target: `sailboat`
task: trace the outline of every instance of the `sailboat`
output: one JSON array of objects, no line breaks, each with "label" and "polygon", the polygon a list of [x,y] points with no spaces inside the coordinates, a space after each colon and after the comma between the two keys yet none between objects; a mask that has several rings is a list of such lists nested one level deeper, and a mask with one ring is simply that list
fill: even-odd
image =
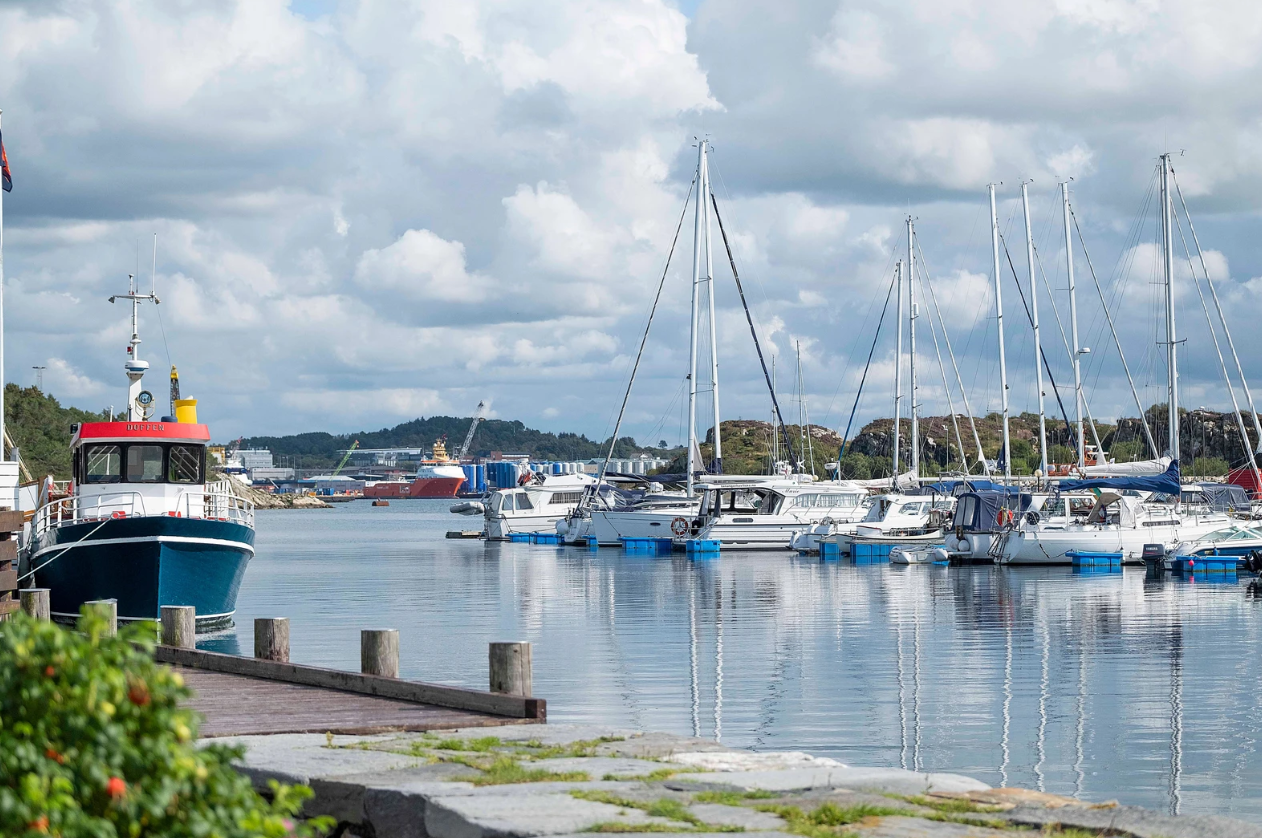
[{"label": "sailboat", "polygon": [[73,426],[71,443],[73,478],[69,497],[44,503],[36,510],[21,558],[20,573],[28,586],[49,588],[53,618],[73,621],[84,602],[114,598],[120,620],[157,620],[163,605],[194,606],[198,631],[230,623],[246,567],[254,552],[254,505],[234,493],[227,480],[211,481],[207,462],[208,426],[197,421],[195,399],[178,399],[178,377],[172,368],[172,414],[154,420],[155,397],[142,383],[150,364],[139,357],[139,306],[142,301],[159,302],[155,294],[140,294],[132,275],[127,293],[109,298],[131,302],[131,338],[124,367],[128,382],[126,417],[123,421],[87,422]]}]

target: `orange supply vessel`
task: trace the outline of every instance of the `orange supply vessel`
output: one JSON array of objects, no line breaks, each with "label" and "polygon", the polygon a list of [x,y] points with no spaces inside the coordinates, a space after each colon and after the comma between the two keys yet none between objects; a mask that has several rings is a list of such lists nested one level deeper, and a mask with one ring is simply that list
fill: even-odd
[{"label": "orange supply vessel", "polygon": [[448,458],[444,441],[438,440],[433,444],[433,459],[422,461],[414,478],[410,480],[385,480],[367,484],[364,490],[364,498],[454,498],[466,480],[466,476],[458,461]]}]

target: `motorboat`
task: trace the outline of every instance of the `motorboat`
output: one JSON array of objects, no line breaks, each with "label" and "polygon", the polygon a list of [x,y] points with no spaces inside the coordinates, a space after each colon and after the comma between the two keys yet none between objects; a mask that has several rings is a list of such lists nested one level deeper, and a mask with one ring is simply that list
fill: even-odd
[{"label": "motorboat", "polygon": [[483,502],[486,538],[493,540],[506,540],[514,533],[554,532],[557,522],[569,516],[582,500],[585,491],[595,483],[595,478],[582,472],[557,475],[532,474],[526,473],[517,487],[491,491]]},{"label": "motorboat", "polygon": [[954,504],[954,497],[939,495],[915,495],[887,494],[874,497],[863,520],[851,524],[834,527],[832,532],[819,538],[821,542],[837,543],[839,554],[849,554],[855,542],[874,544],[930,544],[940,542],[943,524],[949,520]]},{"label": "motorboat", "polygon": [[1218,556],[1233,556],[1244,559],[1256,551],[1262,551],[1262,527],[1249,526],[1240,521],[1211,532],[1194,541],[1186,541],[1173,550],[1171,560],[1176,561],[1182,558],[1194,558]]},{"label": "motorboat", "polygon": [[723,550],[787,548],[795,535],[829,518],[834,519],[849,515],[867,500],[866,489],[844,481],[809,481],[791,477],[731,477],[709,476],[697,487],[703,492],[698,513],[686,533],[674,536],[678,542],[690,538],[719,541]]}]

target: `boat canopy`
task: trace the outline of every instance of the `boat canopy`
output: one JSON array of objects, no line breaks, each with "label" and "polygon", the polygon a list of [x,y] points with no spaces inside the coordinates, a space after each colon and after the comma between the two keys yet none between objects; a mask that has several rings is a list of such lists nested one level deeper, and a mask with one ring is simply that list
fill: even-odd
[{"label": "boat canopy", "polygon": [[962,493],[958,498],[953,523],[954,528],[972,532],[989,532],[998,529],[998,516],[1001,509],[1007,509],[1022,514],[1031,507],[1033,500],[1032,495],[1011,490],[1005,491],[982,490]]},{"label": "boat canopy", "polygon": [[1238,509],[1249,509],[1250,501],[1247,493],[1243,487],[1229,483],[1201,483],[1195,485],[1195,489],[1200,490],[1211,510],[1218,512],[1226,512]]},{"label": "boat canopy", "polygon": [[1154,476],[1105,477],[1076,480],[1062,480],[1058,485],[1061,492],[1077,491],[1091,489],[1109,489],[1123,491],[1128,490],[1164,493],[1176,497],[1180,496],[1181,484],[1178,460],[1173,460],[1163,474]]},{"label": "boat canopy", "polygon": [[1108,463],[1084,466],[1081,472],[1085,478],[1143,476],[1160,476],[1167,471],[1171,463],[1171,458],[1167,456],[1158,459],[1120,463]]}]

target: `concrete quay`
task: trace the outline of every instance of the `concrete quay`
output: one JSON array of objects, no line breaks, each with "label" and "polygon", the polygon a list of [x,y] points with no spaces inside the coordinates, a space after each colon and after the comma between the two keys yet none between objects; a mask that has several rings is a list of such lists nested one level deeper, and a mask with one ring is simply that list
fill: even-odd
[{"label": "concrete quay", "polygon": [[358,736],[291,734],[215,739],[247,748],[240,769],[264,792],[269,780],[310,785],[316,793],[306,808],[308,816],[327,815],[337,819],[336,838],[523,838],[614,833],[650,837],[674,832],[717,837],[739,832],[750,838],[842,838],[1012,838],[1016,836],[1132,836],[1142,838],[1262,838],[1262,828],[1218,816],[1168,816],[1115,802],[1093,803],[1018,789],[996,789],[963,775],[858,767],[797,752],[766,753],[735,750],[707,740],[590,726],[536,725]]}]

